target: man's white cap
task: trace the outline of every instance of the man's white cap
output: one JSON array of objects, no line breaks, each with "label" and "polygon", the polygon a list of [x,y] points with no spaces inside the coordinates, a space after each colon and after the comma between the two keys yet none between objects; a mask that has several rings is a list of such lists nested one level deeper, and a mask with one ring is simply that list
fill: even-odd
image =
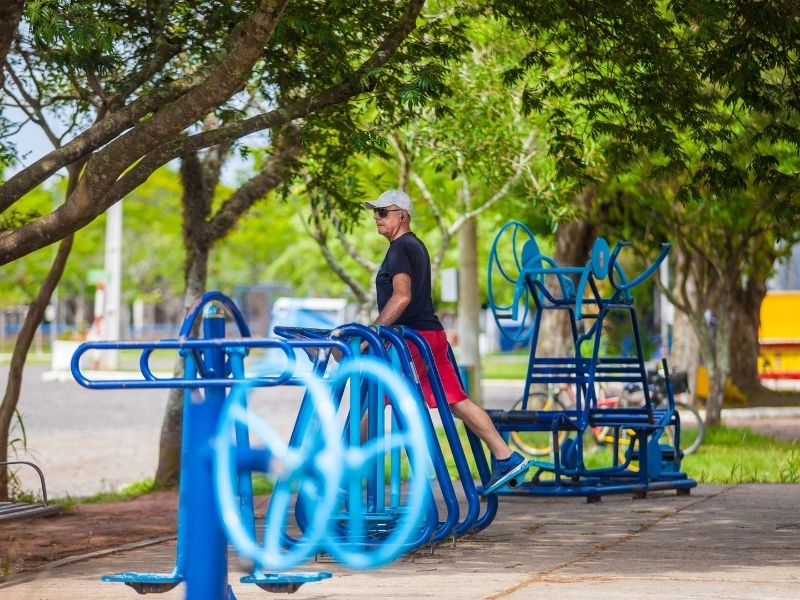
[{"label": "man's white cap", "polygon": [[411,199],[406,193],[400,190],[392,189],[384,192],[375,200],[364,202],[364,206],[369,209],[388,207],[394,205],[406,211],[411,215]]}]

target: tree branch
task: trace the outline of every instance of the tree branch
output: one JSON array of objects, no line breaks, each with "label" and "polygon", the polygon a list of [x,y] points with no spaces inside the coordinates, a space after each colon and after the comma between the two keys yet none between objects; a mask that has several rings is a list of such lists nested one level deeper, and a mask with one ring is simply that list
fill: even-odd
[{"label": "tree branch", "polygon": [[348,254],[362,267],[370,273],[377,273],[379,266],[366,258],[349,240],[344,234],[340,226],[340,220],[335,210],[332,210],[331,219],[338,239],[345,249]]},{"label": "tree branch", "polygon": [[304,219],[302,220],[303,226],[306,231],[315,241],[318,245],[326,262],[334,273],[348,286],[356,297],[360,304],[367,304],[370,300],[368,293],[366,291],[334,257],[327,244],[327,240],[321,220],[318,207],[312,207],[312,220],[314,221],[315,229],[311,229]]},{"label": "tree branch", "polygon": [[[92,128],[93,138],[88,140],[87,131],[55,153],[51,153],[0,186],[0,211],[4,210],[23,194],[60,167],[100,146],[92,142],[114,140],[89,161],[73,198],[54,212],[16,230],[0,234],[0,265],[47,245],[85,225],[142,182],[161,165],[189,151],[233,140],[252,132],[268,129],[334,104],[344,102],[368,87],[363,78],[370,70],[385,64],[416,25],[416,19],[425,0],[412,0],[394,29],[349,80],[333,86],[319,95],[299,101],[288,107],[193,136],[175,138],[182,130],[239,89],[269,38],[286,0],[274,0],[279,5],[272,7],[267,0],[263,1],[245,25],[223,61],[204,80],[201,88],[198,81],[180,92],[181,100],[167,105],[144,123],[118,138],[120,121],[131,126],[130,106],[105,120],[111,124],[99,133]],[[135,157],[144,157],[131,169]],[[118,117],[125,110],[128,120]]]},{"label": "tree branch", "polygon": [[[159,150],[158,159],[165,163],[188,151],[195,150],[231,141],[259,131],[270,129],[341,103],[368,89],[363,79],[369,71],[382,66],[386,63],[415,25],[416,16],[424,4],[424,0],[416,0],[409,5],[406,13],[393,31],[355,72],[349,79],[333,86],[314,96],[300,99],[286,106],[208,131],[203,132],[174,141],[170,141]],[[158,169],[159,163],[152,170]]]},{"label": "tree branch", "polygon": [[291,165],[301,153],[302,147],[299,128],[291,127],[277,135],[278,144],[275,153],[264,162],[259,173],[241,186],[225,201],[209,223],[211,240],[217,240],[226,236],[237,222],[239,217],[252,207],[255,202],[262,198],[270,191],[278,187],[286,181],[289,174]]},{"label": "tree branch", "polygon": [[0,186],[0,212],[4,211],[20,198],[61,168],[87,155],[116,137],[123,131],[133,125],[141,118],[166,103],[172,102],[200,82],[188,77],[163,87],[148,94],[91,126],[68,143],[52,151],[25,169],[15,174]]},{"label": "tree branch", "polygon": [[531,131],[525,142],[516,162],[515,168],[512,174],[508,177],[499,190],[494,193],[491,198],[474,209],[461,214],[450,226],[448,231],[450,235],[455,235],[467,220],[473,219],[493,206],[508,194],[509,190],[520,180],[527,165],[534,154],[532,147],[535,137],[535,132]]}]

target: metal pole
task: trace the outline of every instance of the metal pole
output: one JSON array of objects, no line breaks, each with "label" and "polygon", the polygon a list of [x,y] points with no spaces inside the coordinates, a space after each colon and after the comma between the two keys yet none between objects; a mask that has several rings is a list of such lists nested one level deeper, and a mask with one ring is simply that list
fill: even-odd
[{"label": "metal pole", "polygon": [[[669,355],[671,345],[669,340],[670,330],[674,315],[674,308],[664,293],[659,293],[659,312],[661,347],[661,357],[663,358]],[[670,276],[668,260],[664,260],[659,267],[660,273],[660,278],[665,288],[670,285],[669,280]]]},{"label": "metal pole", "polygon": [[[103,321],[103,338],[107,340],[120,340],[121,271],[121,258],[123,207],[121,200],[110,207],[107,214],[104,269],[107,275],[105,303]],[[118,351],[114,350],[102,353],[105,359],[104,367],[115,371],[119,365],[119,358]]]},{"label": "metal pole", "polygon": [[[182,458],[186,472],[186,499],[187,555],[185,559],[186,577],[186,598],[193,600],[214,600],[227,597],[227,540],[217,513],[211,462],[212,458],[212,445],[225,399],[225,389],[218,387],[207,387],[202,394],[194,393],[185,413],[187,420],[183,424],[183,435],[187,437],[186,452]],[[225,337],[225,315],[212,304],[205,311],[203,322],[204,339],[220,339]],[[202,350],[204,369],[209,377],[218,378],[224,377],[225,367],[225,352],[221,347]]]}]

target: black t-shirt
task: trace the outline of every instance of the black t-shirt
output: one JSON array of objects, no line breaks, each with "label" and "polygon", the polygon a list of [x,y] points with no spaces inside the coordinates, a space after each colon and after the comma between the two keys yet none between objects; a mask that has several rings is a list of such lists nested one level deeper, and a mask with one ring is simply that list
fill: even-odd
[{"label": "black t-shirt", "polygon": [[403,272],[411,277],[411,301],[395,324],[402,325],[419,330],[439,330],[444,329],[434,311],[431,288],[431,271],[429,255],[425,246],[413,233],[409,232],[392,241],[376,276],[376,291],[378,307],[381,311],[393,294],[392,277]]}]

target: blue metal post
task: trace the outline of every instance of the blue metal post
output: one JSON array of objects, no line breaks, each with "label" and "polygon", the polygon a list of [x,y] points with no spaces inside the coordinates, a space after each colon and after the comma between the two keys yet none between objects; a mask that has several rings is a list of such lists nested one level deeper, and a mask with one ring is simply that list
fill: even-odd
[{"label": "blue metal post", "polygon": [[[239,489],[240,509],[243,521],[255,532],[255,522],[252,475],[248,472],[240,474]],[[234,379],[245,379],[244,358],[247,353],[245,348],[232,348],[228,350],[231,373]],[[237,421],[235,428],[236,447],[244,451],[250,451],[249,432],[247,425]],[[246,394],[243,400],[246,404]]]},{"label": "blue metal post", "polygon": [[[348,493],[348,517],[350,541],[355,542],[363,542],[364,527],[362,511],[363,507],[362,490],[362,473],[357,470],[353,470],[347,483]],[[361,444],[361,388],[362,378],[355,372],[349,382],[350,401],[349,412],[349,447],[358,448]],[[354,355],[359,352],[360,342],[357,338],[350,342]]]},{"label": "blue metal post", "polygon": [[[183,434],[187,440],[183,467],[186,471],[187,499],[186,513],[187,537],[186,577],[186,597],[192,600],[225,598],[227,593],[227,541],[217,513],[211,463],[212,444],[225,398],[225,389],[220,387],[205,388],[203,395],[195,394],[185,412],[187,420],[183,424]],[[214,305],[208,305],[203,320],[203,334],[206,339],[220,339],[225,337],[225,317]],[[210,377],[224,377],[225,354],[221,346],[203,350],[203,364],[205,373]]]}]

